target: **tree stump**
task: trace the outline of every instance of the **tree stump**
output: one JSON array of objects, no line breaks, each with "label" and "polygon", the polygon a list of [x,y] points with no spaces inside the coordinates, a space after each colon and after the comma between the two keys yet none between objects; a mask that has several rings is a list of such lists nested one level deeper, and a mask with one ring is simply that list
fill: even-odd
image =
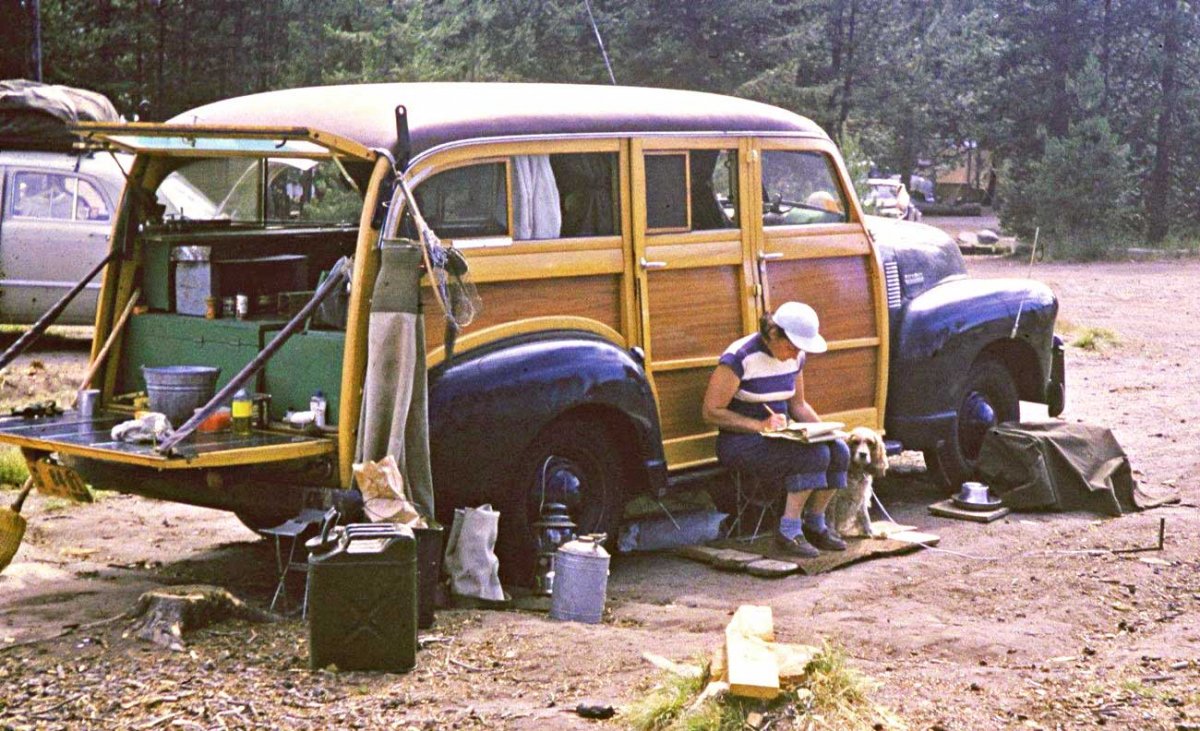
[{"label": "tree stump", "polygon": [[230,619],[242,619],[253,622],[271,621],[272,617],[267,613],[249,606],[223,588],[209,585],[187,585],[154,590],[143,593],[129,614],[133,622],[132,630],[139,639],[149,641],[174,651],[184,650],[183,633]]}]

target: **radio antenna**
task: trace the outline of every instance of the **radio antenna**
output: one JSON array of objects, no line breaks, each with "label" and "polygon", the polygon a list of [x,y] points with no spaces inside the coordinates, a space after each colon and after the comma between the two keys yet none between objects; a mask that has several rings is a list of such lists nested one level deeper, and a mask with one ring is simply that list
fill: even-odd
[{"label": "radio antenna", "polygon": [[[1035,228],[1035,237],[1032,245],[1029,266],[1027,273],[1027,278],[1031,278],[1033,266],[1036,254],[1039,235],[1040,235],[1040,227]],[[1014,325],[1009,339],[1015,339],[1017,333],[1026,295],[1023,295],[1019,305],[1017,313],[1014,321]]]},{"label": "radio antenna", "polygon": [[613,85],[617,84],[613,70],[599,30],[595,20],[589,0],[584,0],[590,22],[601,52],[608,74]]}]

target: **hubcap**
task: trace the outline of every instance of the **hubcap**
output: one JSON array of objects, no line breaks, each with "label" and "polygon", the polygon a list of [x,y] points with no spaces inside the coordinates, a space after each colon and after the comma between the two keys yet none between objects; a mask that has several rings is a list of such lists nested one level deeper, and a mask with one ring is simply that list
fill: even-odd
[{"label": "hubcap", "polygon": [[986,394],[973,391],[967,396],[959,413],[959,426],[960,444],[965,455],[972,459],[978,456],[984,437],[989,429],[997,423],[996,413]]}]

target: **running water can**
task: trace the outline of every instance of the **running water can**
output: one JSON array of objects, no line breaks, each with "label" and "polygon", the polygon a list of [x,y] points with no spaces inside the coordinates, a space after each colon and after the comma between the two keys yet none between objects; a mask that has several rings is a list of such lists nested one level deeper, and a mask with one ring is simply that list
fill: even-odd
[{"label": "running water can", "polygon": [[554,557],[554,579],[549,616],[553,619],[594,624],[600,623],[605,605],[610,556],[601,544],[606,537],[602,535],[585,535],[559,548]]}]

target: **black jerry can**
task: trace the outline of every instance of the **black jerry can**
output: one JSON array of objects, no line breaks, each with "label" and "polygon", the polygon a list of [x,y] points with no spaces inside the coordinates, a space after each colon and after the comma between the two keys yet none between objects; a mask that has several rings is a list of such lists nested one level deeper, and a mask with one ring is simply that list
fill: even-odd
[{"label": "black jerry can", "polygon": [[410,527],[394,524],[351,524],[341,531],[337,541],[330,550],[310,555],[308,596],[310,667],[315,670],[333,664],[340,670],[364,670],[406,672],[414,668],[417,643],[417,567],[415,538]]}]

